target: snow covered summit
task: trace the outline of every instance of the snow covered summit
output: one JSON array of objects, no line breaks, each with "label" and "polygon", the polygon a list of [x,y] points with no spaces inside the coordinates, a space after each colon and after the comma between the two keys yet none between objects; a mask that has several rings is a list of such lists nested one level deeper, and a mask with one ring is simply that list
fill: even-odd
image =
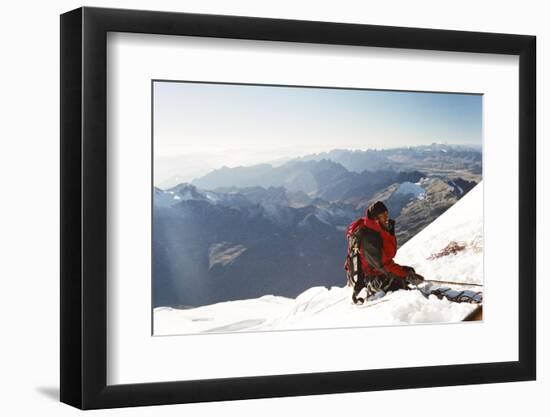
[{"label": "snow covered summit", "polygon": [[[154,309],[154,335],[169,335],[199,333],[251,331],[354,327],[419,323],[439,323],[460,322],[475,309],[476,305],[465,303],[454,303],[444,299],[440,300],[433,295],[427,298],[417,290],[390,293],[357,307],[351,301],[351,288],[344,287],[314,287],[307,290],[294,299],[269,295],[254,299],[224,302],[195,308],[179,309],[168,307],[158,307]],[[476,284],[483,283],[483,185],[482,182],[436,220],[406,243],[398,252],[395,262],[412,266],[427,279]],[[479,291],[483,288],[460,284],[457,288]],[[345,276],[342,270],[342,281],[344,285]]]}]

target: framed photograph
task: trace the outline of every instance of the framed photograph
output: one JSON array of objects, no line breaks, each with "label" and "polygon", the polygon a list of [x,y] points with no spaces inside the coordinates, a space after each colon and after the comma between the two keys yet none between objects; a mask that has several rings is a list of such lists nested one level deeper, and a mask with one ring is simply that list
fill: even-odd
[{"label": "framed photograph", "polygon": [[520,381],[536,379],[535,37],[531,36],[227,16],[93,8],[82,8],[61,15],[61,402],[86,409]]}]

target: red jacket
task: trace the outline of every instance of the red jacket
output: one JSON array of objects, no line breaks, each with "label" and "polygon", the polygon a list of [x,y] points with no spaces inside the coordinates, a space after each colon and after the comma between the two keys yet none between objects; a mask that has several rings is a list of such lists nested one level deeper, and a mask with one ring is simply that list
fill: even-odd
[{"label": "red jacket", "polygon": [[[360,246],[360,255],[362,270],[366,276],[381,275],[380,268],[400,278],[405,278],[408,273],[403,267],[393,261],[397,251],[397,242],[395,236],[382,228],[380,226],[377,221],[365,217],[353,223],[348,229],[348,235],[356,230],[360,227],[364,227],[368,229],[363,235]],[[366,259],[364,254],[365,250],[375,262],[379,263],[378,267],[371,265]]]}]

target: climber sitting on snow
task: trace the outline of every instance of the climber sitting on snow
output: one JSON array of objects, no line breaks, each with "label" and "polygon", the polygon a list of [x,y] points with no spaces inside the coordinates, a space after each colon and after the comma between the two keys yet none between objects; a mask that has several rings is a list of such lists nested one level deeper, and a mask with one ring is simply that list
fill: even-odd
[{"label": "climber sitting on snow", "polygon": [[367,298],[381,291],[387,292],[402,289],[409,289],[408,284],[416,285],[425,279],[416,273],[412,267],[398,265],[393,260],[397,250],[397,243],[395,235],[395,221],[390,218],[385,204],[379,201],[370,206],[366,212],[366,216],[355,221],[347,228],[348,248],[348,255],[346,259],[345,268],[348,279],[348,285],[353,287],[353,302],[360,305],[366,300],[358,295],[366,287]]}]

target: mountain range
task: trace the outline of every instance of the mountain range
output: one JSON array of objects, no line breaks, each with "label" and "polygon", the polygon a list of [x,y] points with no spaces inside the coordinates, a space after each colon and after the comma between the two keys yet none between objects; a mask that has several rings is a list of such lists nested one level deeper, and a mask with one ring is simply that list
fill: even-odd
[{"label": "mountain range", "polygon": [[[345,228],[376,200],[384,201],[397,224],[397,235],[400,246],[429,224],[466,194],[480,180],[481,150],[433,146],[419,149],[411,148],[368,152],[337,151],[290,160],[279,167],[266,164],[244,167],[217,169],[204,176],[168,189],[154,188],[153,239],[154,306],[199,306],[221,301],[258,297],[268,293],[293,298],[309,287],[340,285],[344,277],[342,267],[346,251]],[[392,165],[377,169],[365,163],[363,171],[351,169],[362,158],[396,161],[401,170]],[[435,160],[444,160],[449,169]]]}]

